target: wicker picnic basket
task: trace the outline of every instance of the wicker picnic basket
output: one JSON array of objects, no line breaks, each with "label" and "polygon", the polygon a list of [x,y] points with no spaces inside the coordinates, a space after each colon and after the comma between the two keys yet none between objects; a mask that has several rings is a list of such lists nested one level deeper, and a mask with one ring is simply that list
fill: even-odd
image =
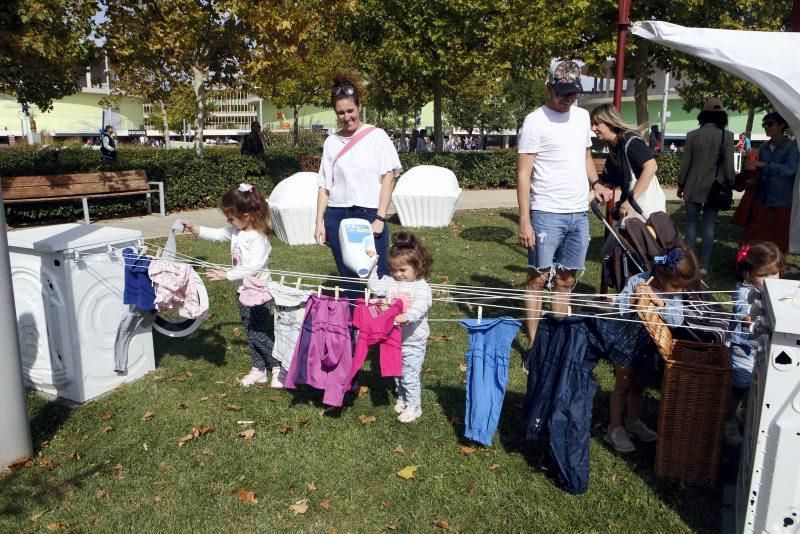
[{"label": "wicker picnic basket", "polygon": [[696,485],[709,486],[714,484],[717,477],[723,440],[723,428],[732,379],[732,369],[727,350],[723,345],[672,339],[669,329],[663,322],[655,309],[640,301],[640,315],[666,363],[663,376],[654,473],[658,475]]}]

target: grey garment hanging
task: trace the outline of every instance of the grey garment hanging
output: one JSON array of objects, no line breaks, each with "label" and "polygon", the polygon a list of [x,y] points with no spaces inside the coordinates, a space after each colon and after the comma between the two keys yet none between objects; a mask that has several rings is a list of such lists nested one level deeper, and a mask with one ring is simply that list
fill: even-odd
[{"label": "grey garment hanging", "polygon": [[155,320],[157,313],[155,310],[142,310],[135,306],[129,306],[127,313],[123,316],[118,327],[115,342],[115,371],[119,373],[123,373],[127,372],[129,346],[132,339],[138,331],[150,328]]}]

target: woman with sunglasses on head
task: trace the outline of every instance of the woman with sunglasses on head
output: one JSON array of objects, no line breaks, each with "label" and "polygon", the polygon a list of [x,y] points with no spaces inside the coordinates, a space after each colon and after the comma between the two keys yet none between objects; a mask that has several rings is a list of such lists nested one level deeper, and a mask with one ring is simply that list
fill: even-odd
[{"label": "woman with sunglasses on head", "polygon": [[[395,178],[403,171],[397,151],[391,139],[384,130],[362,123],[360,115],[363,87],[359,77],[354,71],[339,72],[334,76],[331,91],[331,104],[334,109],[340,129],[326,138],[319,172],[317,210],[315,236],[318,245],[327,245],[331,248],[340,276],[357,278],[357,274],[344,265],[338,228],[343,219],[354,218],[365,219],[371,223],[378,257],[377,274],[381,277],[389,274],[386,263],[389,235],[386,218]],[[355,298],[363,288],[357,281],[340,283],[346,297]]]},{"label": "woman with sunglasses on head", "polygon": [[747,169],[760,169],[760,176],[756,190],[755,201],[752,210],[751,221],[743,232],[742,241],[746,243],[755,240],[772,241],[784,253],[788,252],[791,214],[795,180],[800,156],[796,142],[785,135],[788,128],[786,121],[776,112],[770,112],[763,118],[762,126],[770,140],[760,147],[757,161],[746,162]]}]

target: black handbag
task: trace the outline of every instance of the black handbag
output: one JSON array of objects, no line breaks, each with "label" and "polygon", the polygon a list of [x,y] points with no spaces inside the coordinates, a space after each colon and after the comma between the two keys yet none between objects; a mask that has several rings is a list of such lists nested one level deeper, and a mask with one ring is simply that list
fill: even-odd
[{"label": "black handbag", "polygon": [[720,146],[715,175],[714,181],[713,181],[705,203],[706,206],[712,209],[720,211],[726,211],[731,209],[733,205],[733,195],[732,186],[726,182],[722,184],[718,181],[719,170],[724,157],[724,145],[725,131],[723,128],[722,133],[722,140]]}]

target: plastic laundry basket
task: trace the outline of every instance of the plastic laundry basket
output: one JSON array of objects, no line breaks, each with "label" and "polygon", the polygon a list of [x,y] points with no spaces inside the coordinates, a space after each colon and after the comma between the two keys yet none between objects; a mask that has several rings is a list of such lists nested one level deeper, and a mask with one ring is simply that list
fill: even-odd
[{"label": "plastic laundry basket", "polygon": [[392,200],[402,225],[412,227],[442,227],[450,225],[461,192],[456,175],[450,169],[429,165],[421,165],[412,168],[400,177],[392,195]]},{"label": "plastic laundry basket", "polygon": [[271,213],[272,227],[277,237],[282,241],[290,245],[311,244],[315,243],[314,235],[316,218],[316,206],[318,186],[318,173],[310,172],[299,172],[279,182],[270,195],[268,201]]}]

